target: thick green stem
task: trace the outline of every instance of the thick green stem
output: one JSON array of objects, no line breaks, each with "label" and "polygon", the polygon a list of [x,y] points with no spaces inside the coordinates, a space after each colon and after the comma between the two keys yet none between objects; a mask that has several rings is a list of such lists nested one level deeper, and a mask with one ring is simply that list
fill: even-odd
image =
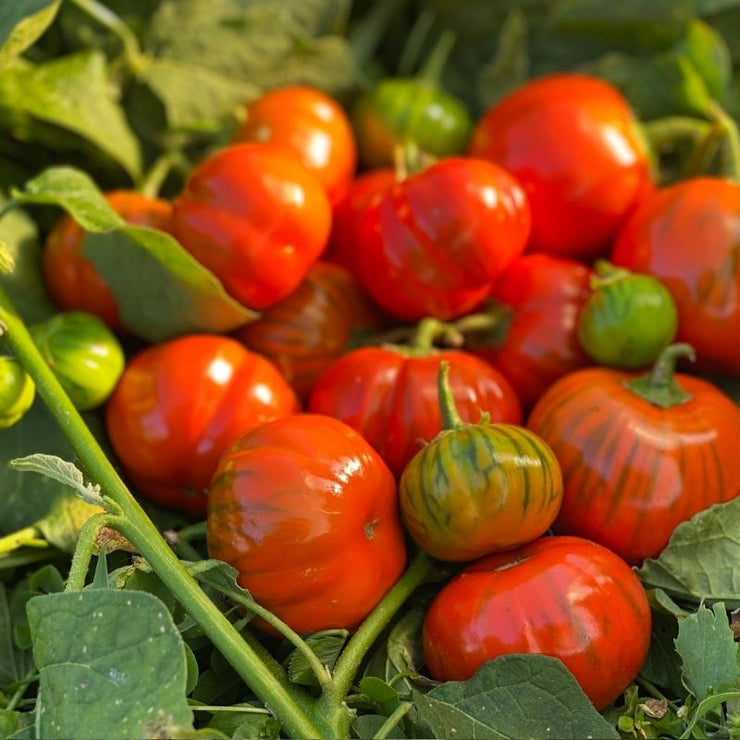
[{"label": "thick green stem", "polygon": [[299,690],[291,691],[277,680],[198,584],[175,555],[124,483],[37,349],[26,327],[4,291],[0,287],[0,325],[4,328],[7,341],[36,384],[38,391],[73,447],[88,475],[120,508],[125,525],[121,531],[138,550],[165,584],[201,627],[217,649],[221,652],[256,695],[271,709],[290,735],[303,738],[315,738],[327,735],[309,714],[312,699]]},{"label": "thick green stem", "polygon": [[684,343],[678,343],[667,346],[661,353],[650,370],[646,373],[624,382],[626,387],[649,403],[661,408],[667,408],[686,403],[693,397],[682,388],[675,378],[675,366],[678,359],[683,357],[693,360],[695,356],[693,348],[689,345]]},{"label": "thick green stem", "polygon": [[449,362],[444,360],[439,364],[437,385],[442,427],[443,430],[451,430],[465,425],[457,410],[449,382]]},{"label": "thick green stem", "polygon": [[354,634],[340,655],[334,667],[332,683],[319,701],[317,711],[326,713],[337,737],[342,722],[346,720],[346,711],[343,704],[362,661],[368,651],[380,634],[387,626],[404,603],[429,576],[434,566],[433,560],[424,551],[419,551],[401,577],[379,603]]}]

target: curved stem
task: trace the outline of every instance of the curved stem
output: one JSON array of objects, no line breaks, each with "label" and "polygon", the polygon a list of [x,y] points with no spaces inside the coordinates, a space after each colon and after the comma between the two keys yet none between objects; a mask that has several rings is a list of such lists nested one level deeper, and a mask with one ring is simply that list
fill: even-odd
[{"label": "curved stem", "polygon": [[691,394],[685,392],[675,378],[675,366],[678,359],[684,357],[693,361],[695,357],[694,350],[688,343],[675,343],[665,348],[658,357],[651,369],[646,373],[634,378],[624,381],[624,385],[634,393],[650,403],[661,408],[668,408],[685,403],[691,400]]},{"label": "curved stem", "polygon": [[290,735],[305,738],[321,737],[325,734],[309,713],[309,697],[300,690],[291,691],[277,680],[225,616],[202,589],[169,547],[153,523],[125,485],[93,435],[37,349],[25,325],[4,291],[0,286],[0,322],[5,328],[8,343],[36,383],[37,389],[68,439],[90,477],[120,507],[122,520],[120,530],[138,550],[169,589],[201,627],[217,649],[222,653],[249,687],[275,714]]},{"label": "curved stem", "polygon": [[428,317],[423,319],[419,322],[413,335],[410,344],[413,349],[422,352],[429,352],[434,346],[436,341],[446,338],[446,342],[455,346],[459,346],[462,342],[462,338],[454,325],[445,323],[433,317]]},{"label": "curved stem", "polygon": [[115,528],[116,522],[119,518],[109,513],[105,512],[91,516],[82,526],[79,531],[77,543],[68,575],[65,591],[81,591],[84,587],[95,545],[97,536],[101,528],[105,526],[110,526]]},{"label": "curved stem", "polygon": [[339,712],[365,655],[380,634],[390,622],[402,605],[421,584],[423,584],[433,569],[433,560],[424,551],[419,551],[401,577],[379,603],[354,634],[340,655],[334,667],[332,684],[319,701],[318,709],[325,712],[328,717],[335,718]]},{"label": "curved stem", "polygon": [[449,362],[444,360],[439,364],[437,386],[442,425],[442,430],[451,430],[465,425],[457,410],[449,382]]}]

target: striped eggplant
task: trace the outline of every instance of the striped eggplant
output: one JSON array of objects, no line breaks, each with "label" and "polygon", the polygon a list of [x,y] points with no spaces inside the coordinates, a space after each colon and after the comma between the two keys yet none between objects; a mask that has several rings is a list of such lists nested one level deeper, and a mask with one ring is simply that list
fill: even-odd
[{"label": "striped eggplant", "polygon": [[740,493],[740,408],[715,385],[703,379],[674,371],[677,358],[694,354],[687,344],[674,344],[665,349],[649,372],[641,374],[611,368],[595,367],[578,370],[558,380],[543,394],[528,418],[527,427],[547,441],[560,462],[564,480],[564,500],[554,526],[556,532],[583,536],[605,545],[633,565],[661,553],[676,526],[711,505],[732,499]]},{"label": "striped eggplant", "polygon": [[97,315],[83,311],[71,311],[60,313],[43,322],[30,326],[29,330],[39,350],[76,407],[81,410],[89,410],[102,405],[113,391],[124,370],[125,358],[121,343],[113,332]]},{"label": "striped eggplant", "polygon": [[477,424],[463,422],[459,415],[448,383],[449,363],[445,361],[439,365],[438,391],[443,431],[413,457],[404,469],[399,482],[399,498],[402,521],[415,543],[437,559],[448,561],[468,561],[489,553],[513,548],[535,539],[547,531],[558,513],[563,493],[562,477],[557,459],[546,443],[524,427],[512,424],[492,424],[485,415]]},{"label": "striped eggplant", "polygon": [[380,313],[365,296],[352,274],[339,265],[327,262],[318,262],[313,265],[298,288],[283,300],[263,311],[259,319],[245,325],[235,332],[235,337],[249,349],[258,352],[272,361],[281,371],[301,399],[306,399],[319,375],[343,353],[353,331],[377,326],[380,320]]},{"label": "striped eggplant", "polygon": [[624,268],[619,268],[604,260],[598,260],[595,265],[595,273],[590,281],[591,292],[581,310],[578,325],[578,340],[585,353],[598,364],[627,369],[642,369],[652,364],[662,350],[674,340],[677,332],[677,311],[675,303],[668,289],[654,276],[632,272]]},{"label": "striped eggplant", "polygon": [[646,595],[636,575],[618,556],[602,546],[578,537],[556,536],[541,538],[518,549],[486,556],[467,566],[442,588],[433,601],[425,617],[422,639],[427,666],[433,678],[442,681],[467,680],[485,662],[505,654],[520,653],[537,653],[559,658],[574,676],[597,709],[603,709],[612,703],[636,677],[647,654],[651,631],[651,614]]}]

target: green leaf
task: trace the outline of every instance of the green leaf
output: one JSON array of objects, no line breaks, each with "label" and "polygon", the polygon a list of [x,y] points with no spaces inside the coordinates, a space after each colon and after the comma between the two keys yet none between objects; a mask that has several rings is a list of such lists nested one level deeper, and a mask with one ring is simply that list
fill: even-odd
[{"label": "green leaf", "polygon": [[722,99],[726,93],[732,74],[732,66],[729,49],[725,40],[718,31],[699,19],[695,19],[688,25],[685,37],[678,45],[677,51],[686,55],[703,80],[710,95],[717,100]]},{"label": "green leaf", "polygon": [[33,597],[27,605],[35,661],[40,673],[40,694],[37,705],[40,735],[45,738],[87,738],[176,737],[193,730],[193,717],[185,697],[187,667],[182,640],[167,610],[155,596],[142,592],[120,592],[108,588]]},{"label": "green leaf", "polygon": [[[75,459],[74,452],[63,433],[41,399],[37,398],[33,405],[20,422],[10,428],[0,431],[0,534],[7,534],[34,524],[38,526],[48,518],[53,525],[53,532],[47,531],[46,535],[51,535],[55,542],[73,544],[77,537],[79,515],[70,515],[70,511],[78,511],[78,507],[90,507],[76,496],[70,487],[48,477],[30,476],[13,469],[8,464],[11,459],[22,457],[42,450],[65,459]],[[87,413],[84,417],[93,432],[102,435],[102,419],[97,415]]]},{"label": "green leaf", "polygon": [[[165,103],[169,128],[175,130],[202,130],[216,127],[225,116],[232,114],[240,107],[259,96],[263,89],[248,79],[236,78],[204,67],[195,62],[165,59],[154,59],[144,72],[140,79]],[[198,95],[193,94],[194,89],[198,89]]]},{"label": "green leaf", "polygon": [[23,204],[52,205],[65,209],[86,231],[99,232],[111,231],[124,225],[123,219],[114,211],[90,176],[83,172],[70,166],[49,167],[39,175],[28,181],[22,189],[16,188],[11,191],[13,201]]},{"label": "green leaf", "polygon": [[357,70],[346,39],[334,33],[343,26],[347,13],[347,0],[284,0],[278,4],[268,0],[213,0],[205,4],[199,0],[164,0],[153,15],[143,47],[153,60],[142,73],[140,81],[151,89],[163,102],[169,128],[194,129],[213,127],[226,120],[234,121],[236,111],[266,89],[287,84],[313,84],[333,94],[342,95],[353,87],[357,78]]},{"label": "green leaf", "polygon": [[678,623],[676,618],[661,611],[652,613],[651,640],[648,654],[640,672],[641,676],[655,685],[670,691],[672,696],[683,697],[687,693],[682,681],[681,663],[675,649],[675,639],[678,633]]},{"label": "green leaf", "polygon": [[372,699],[378,706],[383,715],[389,716],[400,706],[400,702],[398,693],[391,685],[379,678],[372,676],[367,676],[360,680],[359,688],[361,692]]},{"label": "green leaf", "polygon": [[256,318],[257,314],[238,303],[226,293],[218,279],[194,258],[171,236],[163,232],[143,227],[128,226],[107,234],[90,234],[85,241],[83,252],[105,278],[111,289],[117,302],[122,323],[136,335],[152,343],[161,342],[180,335],[200,332],[217,333],[228,332]]},{"label": "green leaf", "polygon": [[74,133],[93,144],[121,166],[134,179],[141,173],[141,154],[138,141],[129,126],[108,76],[105,57],[97,50],[87,50],[67,56],[55,58],[38,65],[28,63],[16,64],[5,69],[0,77],[0,109],[11,115],[17,126],[23,126],[23,116],[52,124]]},{"label": "green leaf", "polygon": [[24,713],[10,710],[0,709],[0,737],[10,740],[35,740],[33,714],[29,712]]},{"label": "green leaf", "polygon": [[55,18],[61,4],[61,0],[24,0],[24,2],[5,2],[0,5],[0,69],[6,66],[9,62],[28,48],[42,35]]},{"label": "green leaf", "polygon": [[419,713],[437,738],[554,738],[619,738],[619,734],[594,708],[572,675],[558,659],[542,655],[507,655],[485,663],[472,678],[465,682],[448,682],[424,695],[416,692],[415,700]]},{"label": "green leaf", "polygon": [[41,249],[36,225],[26,213],[16,207],[0,217],[0,236],[13,263],[12,271],[6,273],[0,272],[0,285],[5,291],[21,317],[29,324],[39,322],[51,317],[57,311],[48,294],[41,275]]},{"label": "green leaf", "polygon": [[99,484],[85,483],[82,472],[72,463],[64,460],[58,456],[41,453],[35,453],[24,457],[12,459],[9,464],[12,468],[24,472],[33,472],[43,475],[72,488],[83,500],[93,504],[102,505],[103,502]]},{"label": "green leaf", "polygon": [[682,661],[684,679],[694,696],[701,700],[709,696],[737,686],[740,678],[740,666],[738,662],[738,648],[723,604],[715,603],[712,610],[700,605],[697,611],[679,622],[678,633],[675,642],[676,649]]},{"label": "green leaf", "polygon": [[595,60],[582,66],[581,71],[596,75],[605,79],[618,87],[628,99],[640,119],[647,120],[677,114],[710,118],[712,108],[712,98],[705,82],[688,56],[676,51],[665,51],[647,58],[616,52],[609,52]]},{"label": "green leaf", "polygon": [[[305,636],[305,642],[316,655],[323,666],[332,669],[347,640],[348,634],[347,630],[331,630],[312,634]],[[296,649],[291,652],[287,660],[287,673],[290,680],[301,685],[314,686],[319,686],[317,678],[305,655]]]},{"label": "green leaf", "polygon": [[729,502],[712,506],[676,528],[666,547],[657,559],[646,559],[636,573],[647,588],[661,588],[677,600],[696,603],[722,601],[728,609],[740,608],[740,569],[736,568],[740,559],[740,497]]},{"label": "green leaf", "polygon": [[[29,672],[33,664],[30,651],[21,649],[16,643],[14,637],[13,621],[7,592],[5,586],[0,582],[0,687],[4,687],[14,682],[23,680]],[[5,737],[1,733],[0,737]]]},{"label": "green leaf", "polygon": [[227,332],[255,318],[257,314],[240,305],[225,292],[219,280],[196,260],[169,234],[150,228],[126,225],[108,204],[100,190],[85,173],[70,167],[53,167],[28,182],[23,190],[15,190],[12,195],[16,202],[55,205],[63,208],[89,232],[83,247],[83,253],[106,279],[117,302],[122,322],[134,334],[152,343],[189,333],[206,332]]}]

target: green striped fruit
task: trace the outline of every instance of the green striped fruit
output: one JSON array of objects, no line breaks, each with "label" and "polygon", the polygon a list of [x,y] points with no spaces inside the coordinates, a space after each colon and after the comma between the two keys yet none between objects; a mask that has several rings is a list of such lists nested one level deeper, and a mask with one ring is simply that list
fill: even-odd
[{"label": "green striped fruit", "polygon": [[39,350],[75,406],[80,410],[94,409],[105,402],[117,384],[125,365],[125,356],[119,340],[106,324],[96,316],[86,312],[73,311],[60,313],[48,320],[30,327],[30,332]]},{"label": "green striped fruit", "polygon": [[595,275],[591,284],[592,291],[581,310],[578,328],[578,339],[582,348],[590,358],[600,365],[626,369],[640,369],[651,365],[662,351],[674,340],[677,330],[677,308],[669,291],[656,277],[646,274],[633,273],[623,268],[618,268],[600,259],[595,265]]},{"label": "green striped fruit", "polygon": [[8,428],[20,420],[33,403],[35,396],[35,384],[18,360],[14,356],[0,355],[0,429]]},{"label": "green striped fruit", "polygon": [[431,555],[441,560],[458,562],[473,560],[486,554],[510,549],[531,541],[545,533],[557,516],[562,501],[563,485],[559,463],[549,446],[534,433],[518,425],[490,423],[484,416],[479,424],[468,424],[459,420],[446,384],[447,368],[444,363],[440,368],[440,398],[445,429],[407,464],[399,482],[400,509],[403,523],[416,544]]}]

